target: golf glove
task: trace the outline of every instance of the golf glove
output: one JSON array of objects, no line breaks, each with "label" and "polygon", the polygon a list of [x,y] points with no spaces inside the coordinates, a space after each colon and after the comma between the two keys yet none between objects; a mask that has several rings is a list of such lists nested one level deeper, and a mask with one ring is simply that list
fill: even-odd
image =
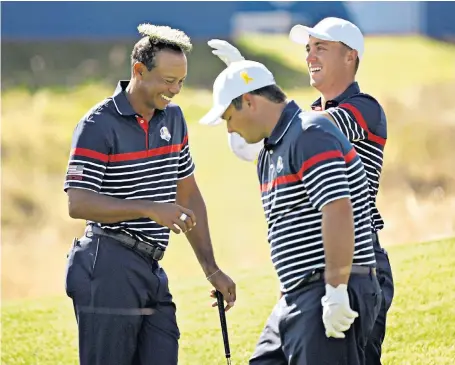
[{"label": "golf glove", "polygon": [[228,66],[233,62],[245,60],[238,49],[226,41],[217,39],[213,39],[208,41],[208,45],[215,49],[211,52],[217,56]]},{"label": "golf glove", "polygon": [[236,156],[242,160],[246,161],[251,162],[255,161],[258,157],[259,153],[264,146],[264,141],[262,140],[254,144],[248,144],[243,137],[241,137],[238,133],[232,132],[234,133],[228,133],[228,143],[231,150]]},{"label": "golf glove", "polygon": [[324,297],[322,297],[321,301],[323,309],[323,313],[322,317],[327,337],[341,338],[345,338],[345,334],[343,332],[347,331],[359,314],[351,309],[346,284],[341,284],[335,288],[329,284],[326,284],[326,293]]}]

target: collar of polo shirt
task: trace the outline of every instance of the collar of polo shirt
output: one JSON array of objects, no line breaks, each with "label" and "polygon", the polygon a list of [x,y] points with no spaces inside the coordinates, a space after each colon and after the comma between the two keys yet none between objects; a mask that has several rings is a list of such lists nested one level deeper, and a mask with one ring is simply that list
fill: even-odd
[{"label": "collar of polo shirt", "polygon": [[278,144],[285,134],[295,117],[302,112],[301,108],[294,102],[296,101],[290,100],[287,104],[282,113],[270,136],[264,140],[264,144],[267,148]]},{"label": "collar of polo shirt", "polygon": [[233,62],[219,74],[214,83],[213,88],[213,104],[210,110],[199,122],[204,125],[216,125],[222,122],[221,117],[234,99],[242,95],[261,88],[267,86],[276,84],[273,74],[262,64],[258,62],[246,60]]},{"label": "collar of polo shirt", "polygon": [[[360,88],[357,82],[353,82],[344,92],[335,98],[330,100],[327,100],[326,105],[327,103],[327,107],[331,107],[338,106],[339,103],[344,100],[356,94],[360,93]],[[322,106],[322,100],[320,96],[311,106],[311,108],[314,109]]]},{"label": "collar of polo shirt", "polygon": [[[126,96],[125,91],[130,81],[128,80],[120,80],[118,83],[113,95],[112,98],[116,109],[119,114],[125,116],[136,116],[139,115],[135,112]],[[160,113],[164,113],[167,111],[160,109],[156,109],[156,112]]]}]

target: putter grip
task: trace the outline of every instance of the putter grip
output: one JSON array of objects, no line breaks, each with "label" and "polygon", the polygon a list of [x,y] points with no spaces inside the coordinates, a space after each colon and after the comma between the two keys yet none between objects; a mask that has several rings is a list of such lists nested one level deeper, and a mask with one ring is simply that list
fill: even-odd
[{"label": "putter grip", "polygon": [[227,326],[225,313],[224,308],[224,299],[222,293],[218,291],[216,291],[217,302],[218,306],[220,320],[223,339],[225,351],[226,358],[230,358],[230,350],[229,343]]}]

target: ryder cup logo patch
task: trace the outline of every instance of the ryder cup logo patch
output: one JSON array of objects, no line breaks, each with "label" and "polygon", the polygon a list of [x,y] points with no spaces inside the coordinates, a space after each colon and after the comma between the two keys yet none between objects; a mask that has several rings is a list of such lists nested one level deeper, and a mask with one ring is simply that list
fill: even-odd
[{"label": "ryder cup logo patch", "polygon": [[276,179],[276,173],[275,166],[272,164],[270,164],[269,169],[269,182],[267,185],[267,190],[271,190],[273,188],[275,177]]},{"label": "ryder cup logo patch", "polygon": [[283,160],[281,156],[278,157],[277,166],[277,173],[279,173],[283,170],[284,166],[283,164]]},{"label": "ryder cup logo patch", "polygon": [[160,129],[160,137],[168,142],[170,141],[171,137],[171,135],[168,129],[165,126]]}]

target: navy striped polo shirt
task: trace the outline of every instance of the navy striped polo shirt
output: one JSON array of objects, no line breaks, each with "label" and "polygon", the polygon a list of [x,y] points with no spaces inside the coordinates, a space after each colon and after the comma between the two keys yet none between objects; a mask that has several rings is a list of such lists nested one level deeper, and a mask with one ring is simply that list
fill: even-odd
[{"label": "navy striped polo shirt", "polygon": [[261,185],[262,202],[268,225],[268,239],[270,246],[272,262],[277,272],[283,293],[298,286],[304,275],[312,270],[325,267],[324,249],[322,235],[322,208],[328,203],[338,199],[351,198],[354,216],[355,235],[353,265],[376,266],[371,235],[369,202],[367,177],[362,163],[355,150],[346,138],[332,122],[320,115],[313,113],[304,113],[294,101],[288,103],[270,137],[266,139],[258,161],[258,174]]},{"label": "navy striped polo shirt", "polygon": [[[353,82],[340,96],[326,102],[325,111],[331,115],[342,132],[354,146],[365,167],[369,185],[370,204],[371,214],[371,223],[372,231],[376,232],[384,227],[384,222],[377,208],[376,202],[383,165],[384,148],[386,143],[387,135],[387,123],[385,114],[378,101],[368,94],[361,93],[357,82]],[[321,103],[321,97],[312,104],[312,110],[322,110]]]},{"label": "navy striped polo shirt", "polygon": [[[175,203],[176,197],[177,181],[191,175],[195,169],[188,143],[187,125],[180,107],[171,103],[163,110],[157,110],[149,123],[134,111],[125,94],[128,81],[120,81],[112,97],[107,98],[90,110],[78,123],[73,134],[72,145],[64,187],[65,192],[70,188],[84,189],[119,199],[138,199],[166,203]],[[144,242],[157,244],[163,249],[167,247],[171,229],[160,225],[148,218],[108,224],[101,222],[91,222],[104,229],[126,233]]]}]

